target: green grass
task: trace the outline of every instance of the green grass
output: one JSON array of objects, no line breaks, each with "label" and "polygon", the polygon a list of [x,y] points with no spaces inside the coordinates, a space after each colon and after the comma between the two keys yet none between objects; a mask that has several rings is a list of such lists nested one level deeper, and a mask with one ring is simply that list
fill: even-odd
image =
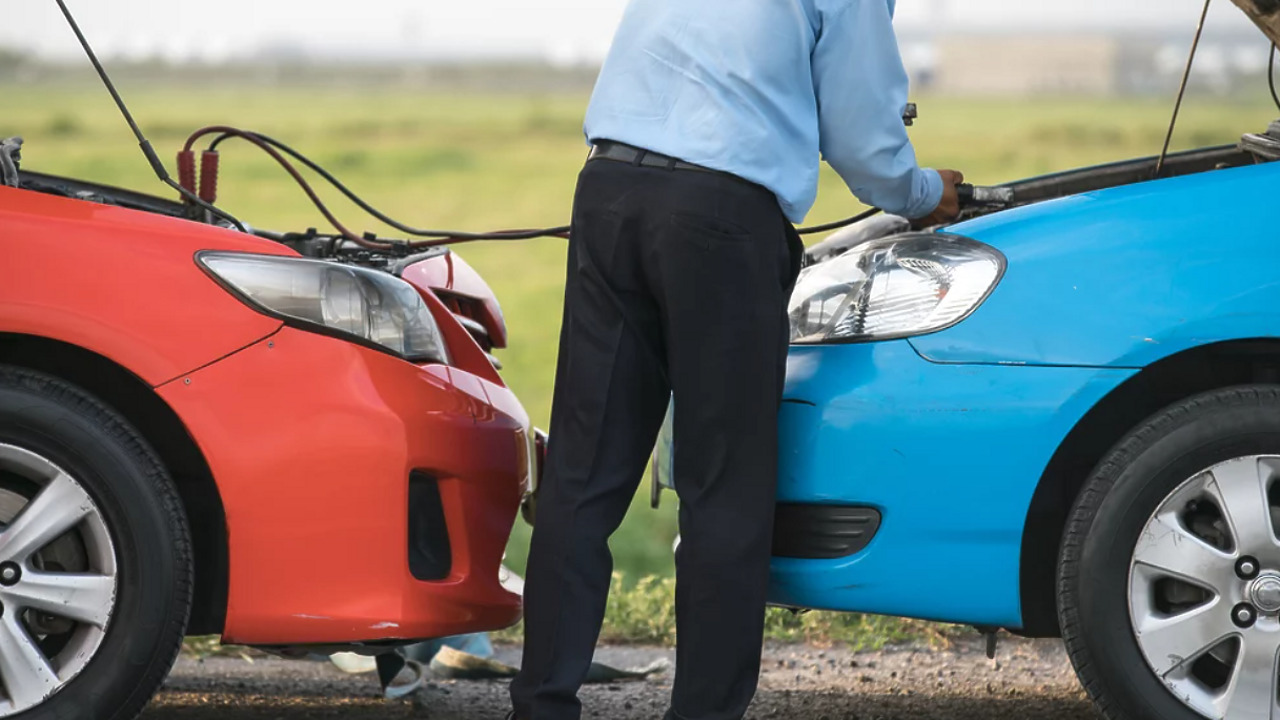
[{"label": "green grass", "polygon": [[[189,131],[206,124],[230,124],[273,135],[312,155],[386,212],[417,225],[478,230],[566,223],[576,176],[586,152],[579,126],[587,97],[419,93],[373,88],[363,90],[262,88],[200,90],[177,86],[123,88],[133,110],[162,156],[169,160]],[[922,98],[922,118],[912,132],[924,163],[963,170],[972,182],[989,183],[1078,166],[1159,152],[1169,113],[1168,102],[1071,98],[1027,101]],[[0,134],[25,136],[24,167],[163,193],[103,91],[96,87],[0,85],[5,102]],[[511,347],[501,353],[505,377],[524,402],[536,424],[547,427],[560,316],[565,254],[564,241],[550,239],[513,244],[473,245],[460,249],[499,293],[510,326]],[[219,203],[251,224],[276,229],[300,229],[324,224],[297,189],[267,158],[244,145],[224,145]],[[676,533],[673,501],[656,513],[645,510],[644,492],[613,542],[617,569],[630,579],[672,574],[671,543]],[[1259,93],[1256,103],[1190,97],[1175,147],[1234,142],[1242,132],[1262,130],[1276,114]],[[823,172],[820,199],[810,220],[816,222],[847,216],[861,208],[830,170]],[[327,192],[341,216],[354,228],[388,232]],[[522,572],[529,534],[520,524],[508,549],[510,565]],[[779,628],[802,633],[805,627],[782,623]]]}]

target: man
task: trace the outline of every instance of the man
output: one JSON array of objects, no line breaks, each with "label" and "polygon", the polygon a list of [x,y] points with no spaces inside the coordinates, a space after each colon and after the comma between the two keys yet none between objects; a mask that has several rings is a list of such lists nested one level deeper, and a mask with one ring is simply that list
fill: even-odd
[{"label": "man", "polygon": [[769,568],[777,462],[777,421],[789,334],[786,305],[804,251],[791,223],[802,221],[816,197],[820,152],[863,201],[932,225],[956,217],[958,173],[920,169],[902,121],[908,84],[891,26],[894,0],[631,0],[596,86],[584,127],[593,148],[576,191],[548,462],[528,564],[524,661],[511,692],[516,720],[577,720],[582,710],[576,694],[589,666],[605,609],[612,564],[606,541],[624,519],[673,391],[676,398],[674,471],[679,492],[681,544],[677,554],[677,667],[669,720],[734,720],[743,717],[757,685]]}]

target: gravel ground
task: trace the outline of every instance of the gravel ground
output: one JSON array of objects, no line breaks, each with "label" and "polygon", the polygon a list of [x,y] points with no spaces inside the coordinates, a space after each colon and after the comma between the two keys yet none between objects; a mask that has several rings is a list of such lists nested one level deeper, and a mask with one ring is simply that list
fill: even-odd
[{"label": "gravel ground", "polygon": [[[946,650],[892,648],[877,652],[853,653],[845,649],[782,645],[766,649],[760,689],[749,717],[788,720],[1092,720],[1096,717],[1078,685],[1059,642],[1003,640],[995,662],[987,659],[979,642],[960,642]],[[202,661],[183,658],[179,662],[163,691],[143,717],[149,720],[296,720],[305,718],[463,720],[501,720],[507,708],[506,682],[434,682],[413,700],[382,701],[373,676],[347,676],[326,663],[261,659],[210,658]],[[584,717],[614,720],[661,720],[670,692],[670,674],[644,681],[589,687],[583,691]],[[675,658],[669,649],[603,648],[596,659],[621,667],[645,665],[660,657]],[[519,648],[499,649],[500,661],[518,663]]]}]

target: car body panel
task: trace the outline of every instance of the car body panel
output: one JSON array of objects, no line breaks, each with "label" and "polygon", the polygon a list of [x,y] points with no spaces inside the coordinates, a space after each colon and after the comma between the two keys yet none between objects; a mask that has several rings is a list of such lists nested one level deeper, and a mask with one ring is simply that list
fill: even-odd
[{"label": "car body panel", "polygon": [[[997,627],[1021,628],[1020,567],[1023,531],[1037,483],[1061,442],[1091,407],[1136,373],[1124,368],[1022,367],[942,364],[926,361],[904,340],[881,343],[796,347],[789,354],[787,380],[779,417],[779,503],[837,505],[876,508],[882,515],[879,530],[865,550],[839,560],[772,558],[769,602],[785,606],[867,612]],[[668,487],[679,483],[672,475],[674,442],[670,422],[665,423],[655,456],[655,479]]]},{"label": "car body panel", "polygon": [[[224,637],[228,642],[279,647],[399,642],[502,628],[519,620],[522,600],[499,584],[500,562],[522,498],[533,486],[532,432],[526,412],[467,330],[435,294],[428,271],[414,284],[438,324],[451,355],[451,365],[416,365],[386,352],[285,324],[246,306],[199,267],[195,255],[206,250],[297,256],[294,250],[269,240],[154,213],[0,186],[0,332],[51,338],[101,355],[142,379],[173,410],[204,457],[220,496],[226,520],[228,591]],[[450,542],[451,574],[439,581],[417,580],[409,564],[409,475],[416,470],[436,479]],[[497,302],[478,275],[465,284],[477,301],[496,308]],[[434,258],[410,266],[424,271],[443,260]]]},{"label": "car body panel", "polygon": [[997,247],[1009,259],[1006,275],[988,299],[970,318],[948,330],[910,340],[919,353],[936,362],[1125,367],[1141,367],[1190,348],[1225,341],[1280,336],[1280,235],[1276,223],[1274,189],[1280,182],[1280,163],[1268,163],[1107,189],[1032,205],[968,221],[947,229]]},{"label": "car body panel", "polygon": [[[785,398],[780,413],[779,502],[791,504],[869,506],[882,513],[880,529],[866,549],[839,560],[773,558],[770,601],[790,606],[879,613],[1017,629],[1022,627],[1022,551],[1031,502],[1052,458],[1087,413],[1121,384],[1155,362],[1193,348],[1280,336],[1280,248],[1273,195],[1280,178],[1280,162],[1228,168],[1096,190],[986,215],[946,229],[998,248],[1008,260],[1007,272],[989,297],[969,317],[947,330],[897,341],[791,347]],[[657,480],[671,485],[673,440],[666,427],[655,462]]]},{"label": "car body panel", "polygon": [[455,298],[469,300],[478,305],[477,319],[486,329],[495,348],[506,348],[508,341],[507,330],[501,309],[491,288],[478,272],[460,256],[450,251],[437,257],[414,264],[404,270],[401,277],[416,286],[430,288],[444,299]]},{"label": "car body panel", "polygon": [[0,332],[46,337],[86,349],[112,360],[154,386],[232,353],[276,331],[282,323],[249,309],[216,284],[195,265],[195,252],[208,249],[284,254],[292,252],[266,240],[183,220],[0,186],[0,217],[4,262],[0,262]]},{"label": "car body panel", "polygon": [[1272,196],[1280,175],[1280,163],[1218,170],[1088,192],[980,217],[947,229],[998,248],[1008,259],[1007,273],[986,301],[967,319],[944,331],[900,341],[791,348],[781,421],[780,502],[863,505],[879,509],[884,520],[867,549],[840,560],[774,559],[770,600],[787,605],[889,614],[1014,629],[1022,628],[1022,552],[1031,501],[1053,456],[1087,413],[1122,383],[1156,361],[1190,349],[1231,341],[1275,337],[1280,331],[1280,256]]},{"label": "car body panel", "polygon": [[458,321],[453,312],[437,295],[434,283],[440,279],[440,274],[433,269],[445,264],[460,265],[460,257],[456,263],[448,260],[454,256],[450,253],[413,264],[404,271],[402,278],[416,288],[435,319],[448,348],[452,365],[462,368],[478,377],[500,386],[505,384],[489,356],[478,344],[475,339]]},{"label": "car body panel", "polygon": [[871,506],[882,512],[881,528],[865,551],[841,560],[773,559],[770,602],[804,607],[852,610],[1003,627],[1020,627],[1019,566],[1023,527],[1037,481],[1060,443],[1090,407],[1134,373],[1123,369],[1041,368],[942,365],[925,361],[905,341],[792,349],[780,422],[779,502]]},{"label": "car body panel", "polygon": [[[507,389],[448,366],[416,366],[375,350],[286,327],[272,337],[158,389],[196,437],[218,482],[230,531],[230,572],[225,641],[253,645],[291,645],[429,638],[507,626],[519,620],[520,598],[501,588],[497,572],[525,485],[515,481],[528,461],[519,449],[529,421]],[[438,478],[453,551],[453,573],[444,581],[426,582],[415,579],[408,568],[408,477],[413,470],[424,470]]]}]

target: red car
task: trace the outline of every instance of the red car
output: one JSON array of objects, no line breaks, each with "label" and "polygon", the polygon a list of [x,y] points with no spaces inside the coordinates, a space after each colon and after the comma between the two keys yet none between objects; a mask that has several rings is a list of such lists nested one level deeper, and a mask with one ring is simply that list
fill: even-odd
[{"label": "red car", "polygon": [[523,498],[535,484],[537,443],[522,405],[502,381],[489,350],[506,346],[505,321],[490,289],[459,256],[441,249],[397,260],[315,234],[248,233],[186,219],[192,209],[181,202],[25,171],[0,188],[0,713],[35,718],[132,718],[164,679],[186,634],[220,634],[225,641],[282,651],[355,648],[371,653],[413,640],[502,628],[518,621],[522,601],[498,580],[504,547]]}]

